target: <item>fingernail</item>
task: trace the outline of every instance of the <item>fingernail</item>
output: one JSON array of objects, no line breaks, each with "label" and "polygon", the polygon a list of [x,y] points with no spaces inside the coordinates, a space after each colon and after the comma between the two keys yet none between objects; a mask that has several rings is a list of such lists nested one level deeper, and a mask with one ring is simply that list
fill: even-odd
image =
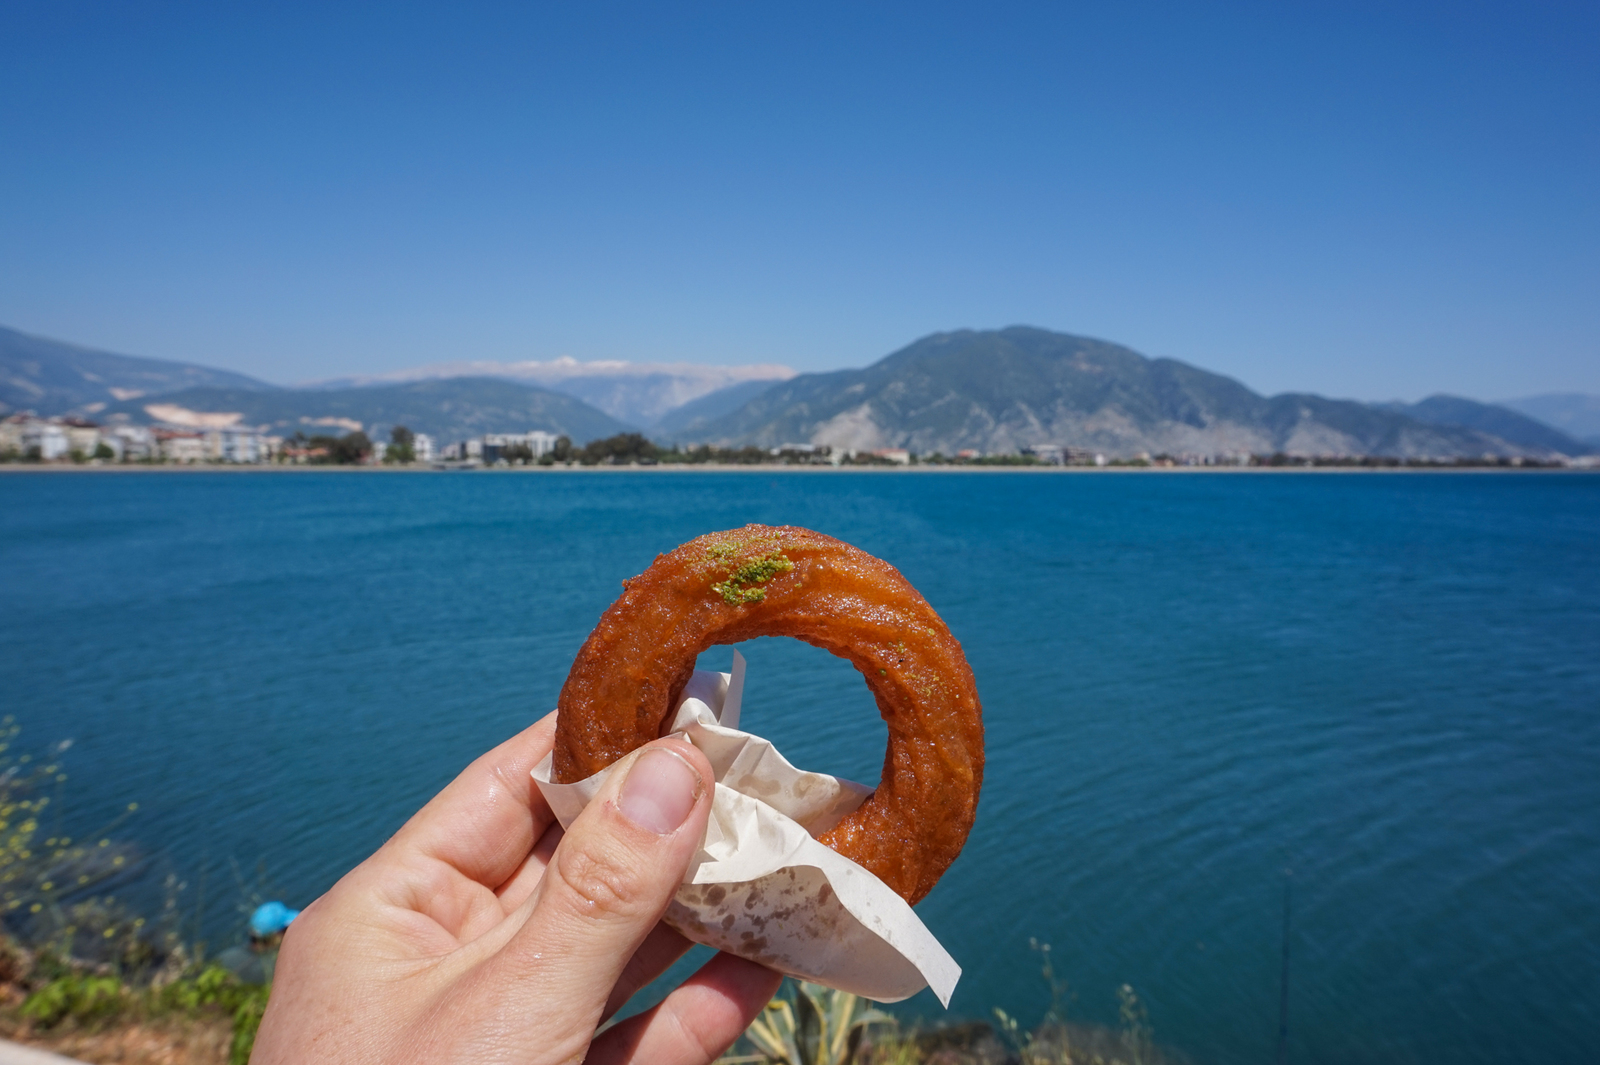
[{"label": "fingernail", "polygon": [[635,761],[623,784],[618,800],[620,811],[634,824],[660,835],[669,834],[680,826],[694,807],[703,787],[700,775],[683,757],[669,750],[657,747],[648,750]]}]

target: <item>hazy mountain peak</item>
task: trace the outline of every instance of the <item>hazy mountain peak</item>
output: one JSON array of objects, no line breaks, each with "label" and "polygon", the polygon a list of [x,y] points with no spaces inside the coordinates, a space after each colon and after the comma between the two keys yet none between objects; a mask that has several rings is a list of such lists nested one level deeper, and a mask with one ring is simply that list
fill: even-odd
[{"label": "hazy mountain peak", "polygon": [[681,362],[659,363],[604,360],[581,361],[565,354],[552,360],[493,361],[487,360],[445,362],[365,376],[350,376],[308,383],[302,387],[323,389],[357,387],[466,376],[498,378],[534,384],[573,396],[626,423],[642,427],[652,426],[671,410],[729,387],[756,381],[778,382],[795,376],[795,370],[779,364],[754,364],[726,366]]},{"label": "hazy mountain peak", "polygon": [[1488,404],[1462,397],[1439,393],[1413,404],[1391,403],[1380,405],[1385,409],[1401,413],[1428,424],[1458,426],[1476,430],[1539,453],[1550,453],[1571,456],[1584,454],[1594,449],[1590,445],[1551,425],[1505,405]]},{"label": "hazy mountain peak", "polygon": [[1536,419],[1564,433],[1582,440],[1594,449],[1600,450],[1600,396],[1580,393],[1548,393],[1504,401],[1500,405]]},{"label": "hazy mountain peak", "polygon": [[662,373],[696,375],[708,373],[734,381],[756,377],[792,376],[794,371],[782,366],[750,366],[718,367],[693,363],[655,363],[620,360],[578,360],[567,354],[548,360],[453,360],[364,375],[347,375],[301,382],[296,388],[337,388],[399,383],[417,380],[473,376],[487,376],[518,379],[538,379],[538,383],[575,376],[645,376]]}]

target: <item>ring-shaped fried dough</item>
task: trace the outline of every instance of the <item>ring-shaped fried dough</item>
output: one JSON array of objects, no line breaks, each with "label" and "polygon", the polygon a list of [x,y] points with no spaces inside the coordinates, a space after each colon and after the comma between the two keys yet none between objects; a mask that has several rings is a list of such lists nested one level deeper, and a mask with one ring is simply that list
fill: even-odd
[{"label": "ring-shaped fried dough", "polygon": [[584,780],[660,734],[705,648],[771,635],[798,638],[847,659],[863,674],[888,728],[888,743],[881,780],[873,796],[818,839],[874,874],[912,904],[923,898],[958,854],[973,824],[984,764],[981,709],[974,678],[959,644],[924,598],[889,564],[834,538],[799,527],[753,525],[697,538],[658,558],[641,576],[624,582],[625,592],[604,614],[577,656],[559,697],[553,775],[562,784]]}]

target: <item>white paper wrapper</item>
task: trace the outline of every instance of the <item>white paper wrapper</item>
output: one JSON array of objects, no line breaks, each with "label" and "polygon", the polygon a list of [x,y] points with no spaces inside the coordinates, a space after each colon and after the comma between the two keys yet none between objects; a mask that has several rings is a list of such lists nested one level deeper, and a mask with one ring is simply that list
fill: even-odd
[{"label": "white paper wrapper", "polygon": [[[664,920],[693,941],[750,959],[784,973],[883,1002],[900,1001],[928,986],[947,1007],[961,970],[900,896],[862,867],[817,842],[814,836],[834,826],[868,797],[872,790],[851,781],[796,769],[766,740],[738,730],[745,661],[736,651],[732,674],[697,671],[686,689],[671,728],[705,752],[715,772],[713,806],[705,838]],[[538,786],[563,827],[569,826],[600,788],[610,769],[568,786],[551,782],[551,756],[532,771]]]}]

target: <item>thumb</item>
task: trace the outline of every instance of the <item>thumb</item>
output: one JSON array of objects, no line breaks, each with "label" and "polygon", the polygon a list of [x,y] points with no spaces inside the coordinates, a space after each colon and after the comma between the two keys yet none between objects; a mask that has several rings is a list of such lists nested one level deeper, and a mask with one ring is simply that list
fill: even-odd
[{"label": "thumb", "polygon": [[550,1016],[570,1017],[589,1037],[626,963],[664,913],[704,837],[715,776],[702,752],[682,740],[664,739],[641,748],[611,774],[603,788],[567,830],[542,877],[528,919],[499,955],[497,966],[509,967],[508,979],[539,984]]}]

